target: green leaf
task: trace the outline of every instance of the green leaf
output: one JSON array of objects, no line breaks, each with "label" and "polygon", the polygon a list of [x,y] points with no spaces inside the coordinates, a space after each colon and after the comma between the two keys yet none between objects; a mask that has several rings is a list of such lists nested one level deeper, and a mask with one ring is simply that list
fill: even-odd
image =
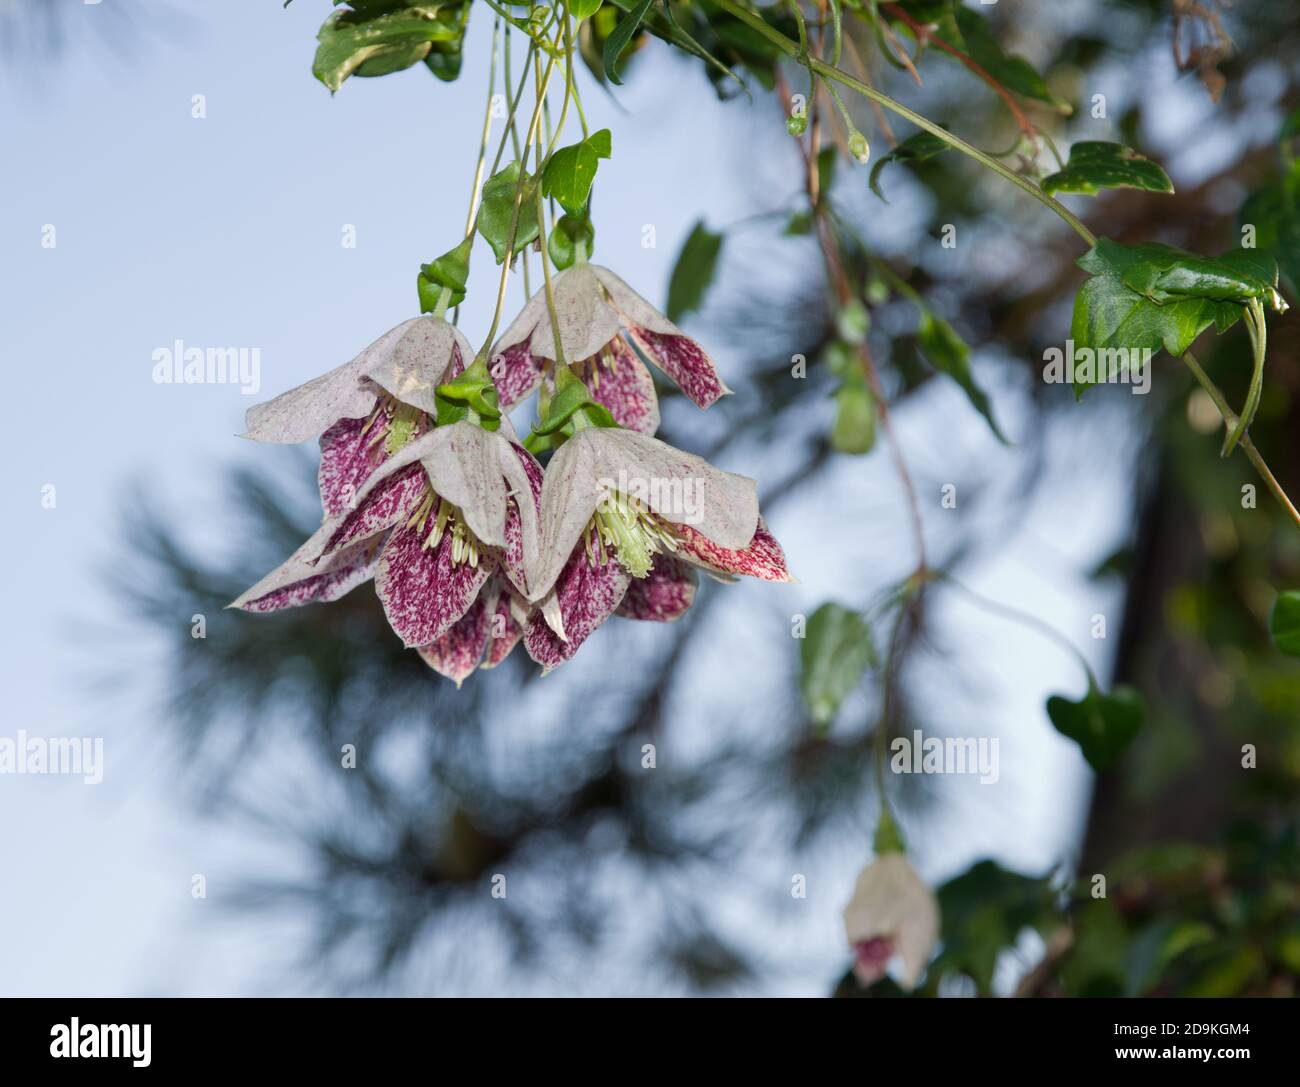
[{"label": "green leaf", "polygon": [[1029,877],[1003,869],[991,860],[981,860],[937,890],[942,922],[943,949],[930,970],[932,975],[963,974],[971,978],[982,995],[990,992],[995,968],[1003,950],[1014,945],[1023,931],[1033,928],[1043,933],[1056,926],[1060,919],[1053,905],[1052,891],[1048,879]]},{"label": "green leaf", "polygon": [[666,312],[670,321],[677,322],[686,314],[699,309],[714,278],[717,263],[724,237],[709,231],[701,221],[696,223],[683,245],[670,279]]},{"label": "green leaf", "polygon": [[1130,188],[1171,194],[1174,190],[1171,180],[1159,165],[1132,149],[1120,144],[1101,141],[1081,141],[1071,146],[1068,162],[1064,169],[1043,179],[1041,186],[1045,193],[1067,192],[1094,195],[1104,188]]},{"label": "green leaf", "polygon": [[1046,709],[1051,722],[1058,731],[1077,743],[1089,764],[1098,772],[1112,764],[1141,728],[1144,717],[1144,706],[1140,694],[1129,686],[1119,685],[1107,696],[1092,686],[1082,700],[1072,701],[1062,696],[1053,696],[1048,699]]},{"label": "green leaf", "polygon": [[839,452],[854,455],[866,454],[874,447],[876,435],[877,404],[860,370],[845,380],[835,393],[836,413],[831,435],[831,446]]},{"label": "green leaf", "polygon": [[817,159],[818,187],[819,193],[823,199],[830,191],[833,183],[837,158],[836,147],[828,146],[819,152]]},{"label": "green leaf", "polygon": [[428,58],[434,43],[458,43],[463,39],[464,29],[460,4],[432,3],[398,7],[354,3],[351,9],[337,10],[328,16],[318,34],[318,46],[313,63],[313,73],[332,93],[337,91],[349,76],[377,77],[406,68]]},{"label": "green leaf", "polygon": [[571,216],[566,214],[560,218],[548,237],[547,246],[552,262],[559,271],[572,266],[576,259],[578,245],[581,244],[588,256],[593,252],[595,233],[594,228],[588,216]]},{"label": "green leaf", "polygon": [[589,18],[595,14],[601,6],[603,0],[569,0],[568,8],[571,15],[579,21]]},{"label": "green leaf", "polygon": [[1269,626],[1273,643],[1280,652],[1292,656],[1300,656],[1300,590],[1287,590],[1279,594],[1270,613]]},{"label": "green leaf", "polygon": [[[478,217],[477,230],[492,247],[498,263],[502,263],[510,246],[510,227],[521,182],[519,162],[515,161],[484,183]],[[523,195],[519,209],[513,252],[517,253],[539,237],[536,201],[538,178],[525,175],[522,180]]]},{"label": "green leaf", "polygon": [[832,601],[820,606],[809,619],[801,648],[801,688],[804,702],[814,724],[821,728],[830,724],[844,699],[852,691],[875,660],[875,653],[867,623],[859,613]]},{"label": "green leaf", "polygon": [[[1287,307],[1276,292],[1277,266],[1270,255],[1259,250],[1235,250],[1213,260],[1155,243],[1127,246],[1103,238],[1077,264],[1092,276],[1076,295],[1071,332],[1075,347],[1099,351],[1125,351],[1128,359],[1136,352],[1166,350],[1171,356],[1180,357],[1203,331],[1213,324],[1221,334],[1241,318],[1243,305],[1257,297],[1280,311]],[[1093,382],[1076,382],[1076,396],[1107,372],[1098,360]]]},{"label": "green leaf", "polygon": [[617,86],[623,84],[617,73],[617,64],[624,49],[628,45],[654,0],[640,0],[636,7],[622,19],[606,39],[603,54],[603,65],[606,78]]},{"label": "green leaf", "polygon": [[884,167],[890,162],[918,164],[932,158],[949,149],[949,145],[937,136],[922,130],[912,135],[877,160],[872,169],[869,179],[870,188],[879,198],[888,202],[879,186],[879,176]]},{"label": "green leaf", "polygon": [[542,187],[545,195],[554,199],[571,215],[580,216],[586,207],[601,157],[610,158],[612,149],[610,130],[602,129],[576,144],[556,150],[548,160],[542,174]]},{"label": "green leaf", "polygon": [[947,322],[923,307],[917,336],[920,349],[934,367],[954,380],[965,393],[972,406],[983,416],[996,437],[1004,444],[1009,444],[994,418],[989,398],[975,382],[969,362],[969,347]]},{"label": "green leaf", "polygon": [[417,281],[421,312],[435,312],[443,289],[449,289],[451,293],[448,305],[457,306],[464,300],[469,269],[469,260],[473,239],[469,236],[458,246],[429,263],[422,265]]}]

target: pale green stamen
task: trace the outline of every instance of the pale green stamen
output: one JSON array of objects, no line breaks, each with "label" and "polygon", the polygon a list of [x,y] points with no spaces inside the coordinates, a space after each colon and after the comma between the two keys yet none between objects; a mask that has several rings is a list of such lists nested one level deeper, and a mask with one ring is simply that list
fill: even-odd
[{"label": "pale green stamen", "polygon": [[615,558],[633,576],[643,578],[649,574],[655,555],[663,551],[676,552],[679,539],[670,525],[634,498],[617,492],[609,496],[600,506],[588,526],[585,544],[589,563],[596,565],[595,551],[599,548],[601,565],[609,561],[607,548],[612,549]]}]

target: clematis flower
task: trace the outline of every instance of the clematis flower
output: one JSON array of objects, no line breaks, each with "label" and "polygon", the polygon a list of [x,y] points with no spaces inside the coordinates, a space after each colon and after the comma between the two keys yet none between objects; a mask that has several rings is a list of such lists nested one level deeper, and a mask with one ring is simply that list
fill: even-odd
[{"label": "clematis flower", "polygon": [[527,598],[539,605],[525,627],[524,642],[528,653],[548,671],[569,659],[592,631],[618,610],[633,618],[672,620],[688,608],[695,593],[694,566],[727,580],[743,574],[773,581],[791,581],[782,549],[760,518],[754,480],[717,469],[703,459],[628,429],[588,426],[577,430],[558,450],[547,467],[541,498],[542,554]]},{"label": "clematis flower", "polygon": [[[652,435],[659,426],[659,410],[651,375],[621,334],[625,333],[631,343],[702,409],[729,393],[707,353],[610,270],[593,264],[576,264],[553,277],[552,288],[561,347],[565,358],[585,381],[594,400],[607,407],[621,427]],[[556,359],[555,338],[544,288],[529,301],[494,347],[492,371],[503,411],[508,410],[538,387]]]},{"label": "clematis flower", "polygon": [[475,354],[462,333],[444,319],[425,316],[409,320],[387,332],[349,362],[247,411],[245,437],[264,442],[295,443],[319,437],[322,445],[319,478],[323,506],[326,516],[341,515],[372,471],[410,440],[429,429],[436,411],[435,389],[462,369]]},{"label": "clematis flower", "polygon": [[[370,474],[343,513],[329,518],[292,558],[230,605],[251,611],[264,611],[335,598],[372,575],[389,623],[407,646],[425,649],[424,657],[436,670],[463,680],[471,631],[479,630],[486,614],[489,634],[502,596],[526,599],[540,538],[538,518],[542,476],[540,465],[514,439],[505,420],[497,432],[465,420],[435,427],[400,449]],[[491,651],[491,663],[499,663],[514,642]],[[481,640],[471,671],[488,644]],[[487,600],[480,600],[489,581],[494,587]],[[521,627],[518,615],[510,620]]]},{"label": "clematis flower", "polygon": [[860,873],[851,899],[843,913],[847,938],[854,951],[854,973],[863,986],[869,986],[884,976],[890,963],[897,957],[901,962],[898,981],[908,989],[913,989],[929,962],[939,934],[940,917],[937,899],[901,852],[885,852]]}]

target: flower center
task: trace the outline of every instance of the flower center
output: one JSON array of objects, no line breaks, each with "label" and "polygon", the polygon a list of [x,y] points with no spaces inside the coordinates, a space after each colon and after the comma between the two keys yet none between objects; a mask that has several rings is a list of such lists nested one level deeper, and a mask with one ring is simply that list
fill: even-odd
[{"label": "flower center", "polygon": [[615,558],[632,576],[643,578],[649,574],[654,555],[662,551],[676,552],[679,538],[672,525],[647,508],[637,499],[620,492],[613,492],[606,497],[590,520],[584,533],[586,553],[590,564],[594,566],[607,564],[611,549]]},{"label": "flower center", "polygon": [[399,401],[389,395],[383,395],[362,430],[363,436],[368,434],[367,449],[372,452],[382,443],[385,457],[393,455],[427,429],[428,419],[426,414],[417,408]]},{"label": "flower center", "polygon": [[894,953],[893,941],[885,937],[876,937],[869,940],[861,941],[854,945],[855,961],[854,972],[864,985],[870,985],[884,976],[889,962]]},{"label": "flower center", "polygon": [[450,534],[452,564],[466,564],[473,568],[478,568],[480,551],[486,548],[466,523],[461,510],[437,495],[430,488],[407,522],[407,528],[415,526],[417,533],[424,531],[427,523],[431,526],[422,544],[424,548],[438,547],[445,535]]}]

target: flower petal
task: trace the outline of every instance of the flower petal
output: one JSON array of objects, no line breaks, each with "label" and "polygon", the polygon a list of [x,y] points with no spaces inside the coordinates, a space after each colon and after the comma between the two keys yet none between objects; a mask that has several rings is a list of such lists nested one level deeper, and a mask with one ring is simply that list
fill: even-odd
[{"label": "flower petal", "polygon": [[510,488],[510,499],[507,510],[504,532],[506,543],[501,559],[505,573],[511,584],[522,594],[527,594],[529,582],[539,564],[541,543],[540,534],[541,493],[543,485],[543,469],[532,454],[516,443],[510,443],[510,453],[503,460],[503,471]]},{"label": "flower petal", "polygon": [[[556,321],[565,358],[571,360],[585,359],[596,355],[620,334],[620,319],[615,309],[607,302],[599,280],[589,264],[571,266],[551,281]],[[543,307],[530,338],[531,349],[534,356],[552,360],[556,358],[555,337],[549,310],[545,303],[545,287],[537,292],[543,301]]]},{"label": "flower petal", "polygon": [[[383,441],[374,442],[374,426],[367,429],[367,418],[339,420],[322,435],[320,441],[321,455],[318,476],[323,511],[327,517],[337,516],[346,510],[368,477],[388,457]],[[377,421],[374,425],[383,425]]]},{"label": "flower petal", "polygon": [[537,601],[550,589],[566,556],[574,549],[597,506],[613,490],[623,490],[667,521],[688,527],[723,549],[742,549],[752,541],[759,521],[756,485],[753,479],[721,471],[699,457],[681,451],[651,437],[625,429],[593,428],[581,431],[558,450],[546,469],[542,500],[542,563],[530,587],[529,598]]},{"label": "flower petal", "polygon": [[753,539],[745,548],[729,549],[720,547],[689,526],[683,525],[677,527],[682,536],[677,553],[679,557],[713,572],[729,575],[745,575],[768,581],[789,583],[797,580],[788,571],[783,550],[760,517]]},{"label": "flower petal", "polygon": [[498,599],[495,611],[492,617],[487,655],[480,667],[486,670],[498,666],[510,653],[525,633],[515,614],[515,602],[508,591],[503,591]]},{"label": "flower petal", "polygon": [[604,565],[592,565],[580,547],[570,557],[555,584],[555,592],[562,616],[567,640],[561,640],[539,611],[533,613],[525,627],[524,644],[530,656],[548,672],[571,658],[587,637],[615,611],[626,593],[631,576],[612,556]]},{"label": "flower petal", "polygon": [[668,555],[661,554],[655,557],[653,566],[647,578],[632,578],[627,592],[617,610],[619,616],[639,620],[666,622],[678,619],[688,610],[694,600],[698,582],[695,572],[689,565]]},{"label": "flower petal", "polygon": [[594,400],[608,408],[620,426],[647,435],[653,435],[659,427],[660,419],[658,400],[651,374],[632,349],[620,337],[611,342],[612,365],[604,354],[588,359],[586,383]]},{"label": "flower petal", "polygon": [[368,356],[360,372],[397,399],[437,416],[436,388],[446,380],[457,363],[474,357],[473,347],[459,330],[442,318],[423,316],[400,325],[401,334],[385,345],[385,349]]},{"label": "flower petal", "polygon": [[454,681],[459,689],[465,679],[476,670],[488,645],[501,591],[499,580],[494,578],[480,592],[466,613],[439,638],[418,650],[420,657],[436,672]]},{"label": "flower petal", "polygon": [[688,336],[610,270],[593,264],[592,270],[608,293],[620,315],[622,324],[648,358],[670,378],[701,408],[707,408],[721,397],[731,392],[722,381],[712,360],[699,344]]},{"label": "flower petal", "polygon": [[518,472],[518,463],[506,438],[468,421],[463,421],[436,428],[431,434],[438,439],[429,443],[420,460],[436,493],[460,509],[468,525],[482,542],[494,547],[504,547],[507,500],[510,491],[503,473],[507,470]]},{"label": "flower petal", "polygon": [[304,556],[314,555],[337,526],[337,521],[328,521],[284,563],[247,590],[228,606],[251,612],[264,613],[315,602],[329,602],[338,599],[372,576],[379,549],[375,543],[366,541],[338,552],[319,564],[313,566]]},{"label": "flower petal", "polygon": [[544,360],[533,355],[529,344],[526,340],[503,349],[492,357],[489,369],[498,395],[498,403],[502,412],[508,412],[532,393],[542,381]]},{"label": "flower petal", "polygon": [[480,553],[477,567],[452,561],[452,532],[446,532],[436,547],[423,547],[431,526],[421,526],[402,526],[394,531],[383,548],[374,574],[376,588],[390,625],[409,648],[432,644],[467,612],[496,565],[491,553]]},{"label": "flower petal", "polygon": [[389,476],[379,485],[369,491],[363,501],[340,518],[338,526],[324,544],[321,555],[326,556],[361,539],[368,538],[395,526],[410,515],[429,489],[429,482],[422,466],[416,464]]},{"label": "flower petal", "polygon": [[339,420],[361,418],[369,415],[376,401],[375,387],[364,380],[367,370],[378,366],[417,318],[391,329],[350,361],[267,402],[253,406],[246,413],[246,437],[263,442],[295,443],[318,437]]}]

